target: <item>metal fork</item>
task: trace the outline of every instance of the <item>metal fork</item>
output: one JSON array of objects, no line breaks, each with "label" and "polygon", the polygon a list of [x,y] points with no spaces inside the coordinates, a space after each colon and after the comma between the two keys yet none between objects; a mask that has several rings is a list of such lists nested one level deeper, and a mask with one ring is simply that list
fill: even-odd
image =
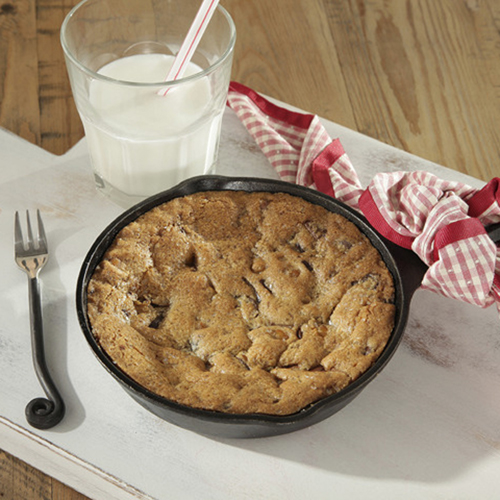
[{"label": "metal fork", "polygon": [[29,297],[32,353],[35,371],[39,381],[46,394],[47,398],[39,397],[30,401],[26,407],[25,413],[28,423],[37,429],[48,429],[58,424],[64,416],[65,410],[64,402],[51,377],[46,364],[43,336],[42,312],[38,274],[48,260],[48,250],[47,241],[40,213],[37,209],[37,220],[38,228],[36,237],[34,239],[30,221],[29,211],[27,209],[26,214],[27,235],[24,239],[18,211],[15,215],[15,259],[18,266],[28,275],[29,285]]}]

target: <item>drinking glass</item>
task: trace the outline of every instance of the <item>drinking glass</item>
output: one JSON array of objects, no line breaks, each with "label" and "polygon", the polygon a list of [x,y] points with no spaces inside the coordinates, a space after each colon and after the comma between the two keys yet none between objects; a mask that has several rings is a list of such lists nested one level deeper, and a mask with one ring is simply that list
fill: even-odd
[{"label": "drinking glass", "polygon": [[74,99],[83,124],[96,185],[105,194],[120,205],[127,207],[151,195],[169,188],[186,178],[213,172],[219,147],[221,124],[227,96],[236,34],[234,23],[226,10],[218,5],[182,78],[166,82],[168,71],[201,4],[201,0],[84,0],[69,13],[61,26],[61,40]]}]

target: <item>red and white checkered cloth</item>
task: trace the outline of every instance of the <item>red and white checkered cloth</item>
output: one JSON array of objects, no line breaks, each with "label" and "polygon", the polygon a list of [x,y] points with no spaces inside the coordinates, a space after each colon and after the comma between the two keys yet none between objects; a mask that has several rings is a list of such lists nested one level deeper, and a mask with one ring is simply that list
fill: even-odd
[{"label": "red and white checkered cloth", "polygon": [[233,81],[229,88],[228,104],[235,112],[283,180],[316,189],[333,197],[363,213],[370,224],[383,236],[400,246],[413,250],[428,266],[421,287],[449,297],[486,308],[495,302],[500,312],[500,251],[485,231],[485,225],[500,222],[500,178],[495,178],[479,190],[462,183],[446,181],[424,171],[411,172],[377,173],[367,188],[362,187],[357,174],[339,140],[330,138],[317,116],[294,112],[275,105],[252,90]]}]

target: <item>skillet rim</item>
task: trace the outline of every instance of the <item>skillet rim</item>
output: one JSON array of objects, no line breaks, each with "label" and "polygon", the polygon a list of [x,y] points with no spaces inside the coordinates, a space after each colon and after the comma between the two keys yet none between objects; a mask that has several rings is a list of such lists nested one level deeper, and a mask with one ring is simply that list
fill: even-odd
[{"label": "skillet rim", "polygon": [[[192,429],[192,425],[186,426],[178,422],[177,416],[198,419],[222,427],[232,424],[243,428],[247,426],[266,426],[265,435],[279,434],[299,429],[328,417],[346,405],[366,387],[381,371],[393,356],[399,345],[407,323],[409,304],[400,270],[393,255],[381,237],[366,221],[363,216],[347,205],[329,196],[315,190],[280,180],[252,177],[239,177],[212,175],[203,175],[185,180],[172,188],[152,196],[140,202],[123,212],[104,228],[94,241],[82,263],[78,277],[76,291],[76,305],[78,320],[85,337],[94,354],[105,368],[129,393],[138,402],[158,415],[150,406],[158,407],[162,418],[183,427]],[[396,313],[395,322],[389,341],[379,357],[371,367],[345,388],[338,392],[314,402],[295,413],[289,415],[249,414],[233,414],[195,408],[174,402],[156,394],[137,383],[114,363],[95,338],[87,314],[86,289],[92,274],[116,236],[121,229],[151,209],[172,199],[203,191],[222,191],[224,190],[255,192],[282,192],[297,196],[344,216],[358,227],[378,250],[392,275],[394,280]],[[168,417],[168,412],[172,412],[173,420]],[[225,432],[215,432],[221,437]],[[323,412],[323,418],[317,416]]]}]

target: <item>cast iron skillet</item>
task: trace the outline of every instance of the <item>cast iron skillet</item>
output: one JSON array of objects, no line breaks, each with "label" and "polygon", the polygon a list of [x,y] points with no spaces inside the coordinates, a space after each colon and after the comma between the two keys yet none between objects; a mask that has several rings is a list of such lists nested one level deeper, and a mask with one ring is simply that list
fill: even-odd
[{"label": "cast iron skillet", "polygon": [[[214,176],[203,176],[188,180],[169,190],[149,198],[126,211],[111,223],[96,240],[84,260],[78,279],[76,294],[76,303],[78,318],[84,334],[93,352],[108,371],[137,402],[158,416],[176,425],[202,434],[220,437],[247,438],[277,435],[295,431],[321,421],[334,414],[354,399],[374,378],[383,369],[398,347],[407,322],[410,301],[413,294],[420,284],[426,267],[414,253],[396,246],[380,237],[357,212],[334,199],[313,190],[281,181],[252,178],[237,178]],[[156,206],[172,199],[198,191],[235,190],[253,192],[282,192],[297,196],[344,216],[359,228],[379,251],[394,279],[396,312],[395,325],[387,346],[373,366],[345,389],[321,400],[292,415],[278,416],[254,414],[248,415],[235,415],[196,409],[172,402],[149,391],[130,378],[114,364],[93,336],[87,313],[87,285],[95,269],[117,234],[122,228]]]}]

